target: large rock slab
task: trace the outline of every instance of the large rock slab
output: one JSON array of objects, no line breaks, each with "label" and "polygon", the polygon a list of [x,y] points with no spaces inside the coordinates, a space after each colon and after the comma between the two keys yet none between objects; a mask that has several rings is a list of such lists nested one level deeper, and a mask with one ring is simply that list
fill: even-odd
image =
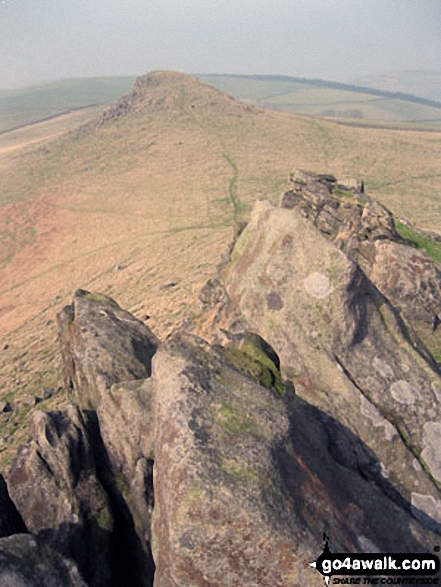
[{"label": "large rock slab", "polygon": [[[348,429],[373,451],[381,465],[381,472],[371,474],[377,484],[386,479],[408,509],[434,529],[441,524],[440,510],[441,460],[438,448],[441,429],[441,389],[439,376],[421,354],[393,307],[369,280],[360,268],[295,210],[275,208],[265,203],[257,203],[250,222],[238,240],[223,274],[227,292],[246,320],[250,328],[265,338],[279,355],[285,375],[295,379],[296,389],[299,394]],[[356,459],[352,466],[364,468]]]},{"label": "large rock slab", "polygon": [[119,582],[145,586],[151,585],[154,566],[151,559],[150,536],[152,503],[151,424],[149,403],[151,399],[144,389],[151,372],[151,360],[160,342],[148,327],[105,295],[78,290],[74,296],[73,302],[58,314],[59,337],[63,360],[64,378],[72,401],[82,409],[88,431],[93,440],[93,448],[105,488],[110,498],[115,519],[114,546],[118,551],[113,558],[120,575]]},{"label": "large rock slab", "polygon": [[76,561],[83,575],[91,586],[107,585],[110,579],[112,516],[107,496],[97,478],[96,466],[82,417],[77,408],[70,406],[63,411],[46,413],[39,410],[34,413],[31,423],[32,440],[20,449],[8,477],[9,492],[28,529],[42,540],[64,555]]},{"label": "large rock slab", "polygon": [[[367,447],[360,444],[350,431],[335,421],[324,422],[328,416],[292,394],[286,397],[255,382],[226,360],[224,350],[213,347],[201,339],[178,332],[159,349],[152,362],[152,378],[154,389],[154,503],[152,530],[152,548],[156,566],[155,587],[219,587],[227,585],[244,585],[251,587],[321,586],[324,580],[306,565],[319,554],[323,530],[331,533],[334,550],[354,552],[407,550],[419,551],[424,548],[419,540],[424,532],[403,508],[387,497],[382,488],[366,478],[342,456],[338,459],[333,447],[338,437],[340,452],[351,456],[357,446],[361,459],[374,466],[379,464]],[[329,433],[333,424],[334,436]]]},{"label": "large rock slab", "polygon": [[75,294],[72,304],[66,307],[57,316],[62,353],[66,386],[71,392],[72,401],[83,409],[95,410],[99,404],[102,393],[109,389],[112,384],[122,381],[147,378],[150,374],[152,357],[156,351],[159,342],[157,338],[145,324],[123,309],[112,299],[102,294],[95,294],[79,289]]},{"label": "large rock slab", "polygon": [[29,534],[19,534],[6,538],[0,539],[0,587],[87,587],[76,566],[72,561],[65,558],[47,545],[37,540]]}]

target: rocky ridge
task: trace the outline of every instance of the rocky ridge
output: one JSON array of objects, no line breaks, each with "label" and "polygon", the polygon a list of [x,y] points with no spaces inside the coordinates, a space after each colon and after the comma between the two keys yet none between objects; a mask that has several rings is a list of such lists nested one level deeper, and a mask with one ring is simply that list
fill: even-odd
[{"label": "rocky ridge", "polygon": [[[57,317],[68,404],[57,412],[34,411],[30,441],[21,448],[4,482],[0,476],[0,585],[50,585],[41,573],[52,573],[53,585],[200,587],[232,585],[293,587],[322,585],[324,579],[307,566],[321,551],[323,531],[330,535],[334,552],[430,552],[441,534],[441,465],[439,450],[441,386],[437,362],[417,334],[420,326],[434,328],[439,309],[439,264],[400,236],[391,213],[359,189],[342,186],[333,176],[304,174],[292,177],[292,189],[285,193],[278,208],[259,202],[218,272],[203,288],[197,313],[162,343],[148,327],[106,296],[79,290]],[[389,273],[399,277],[385,282],[380,270],[391,246],[394,253],[387,257]],[[406,280],[418,279],[419,296],[410,295]],[[46,569],[50,557],[55,568]]]},{"label": "rocky ridge", "polygon": [[[280,204],[283,209],[294,209],[307,219],[328,239],[361,267],[367,276],[389,300],[419,337],[426,343],[437,358],[441,361],[441,332],[438,328],[441,311],[441,264],[401,235],[396,228],[397,223],[392,214],[387,208],[361,190],[361,184],[351,187],[340,184],[333,175],[317,175],[305,172],[298,172],[290,176],[291,189],[283,194]],[[441,240],[438,235],[420,235],[437,243]],[[405,220],[409,232],[418,237],[418,232]],[[438,259],[441,260],[441,246],[438,246]]]},{"label": "rocky ridge", "polygon": [[137,78],[132,91],[123,96],[106,108],[92,121],[82,126],[75,132],[77,136],[104,126],[110,122],[123,118],[131,114],[136,115],[147,113],[161,112],[170,113],[185,110],[189,113],[201,107],[210,108],[226,108],[227,113],[240,113],[253,111],[253,107],[240,103],[216,88],[207,86],[197,79],[176,71],[153,71]]}]

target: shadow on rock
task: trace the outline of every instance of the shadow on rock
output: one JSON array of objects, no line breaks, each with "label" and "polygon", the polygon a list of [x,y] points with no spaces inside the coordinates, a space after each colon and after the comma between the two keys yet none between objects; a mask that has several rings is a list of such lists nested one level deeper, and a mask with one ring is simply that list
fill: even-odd
[{"label": "shadow on rock", "polygon": [[129,585],[133,587],[153,587],[155,567],[149,543],[143,546],[135,528],[134,520],[127,503],[129,496],[125,489],[125,483],[121,475],[114,473],[107,451],[102,439],[98,419],[95,412],[91,411],[87,413],[87,427],[97,466],[97,476],[108,497],[114,521],[113,530],[111,538],[111,573],[112,579],[110,587],[119,587],[123,585]]},{"label": "shadow on rock", "polygon": [[[429,552],[424,545],[432,532],[436,543],[436,534],[441,534],[441,526],[437,521],[417,508],[388,481],[387,475],[373,451],[345,426],[324,412],[288,391],[286,399],[290,422],[289,443],[278,447],[273,454],[279,469],[286,499],[291,503],[297,517],[303,525],[317,535],[319,545],[324,531],[331,537],[334,552],[387,552],[391,553],[408,552]],[[326,520],[326,527],[317,527],[315,520]]]}]

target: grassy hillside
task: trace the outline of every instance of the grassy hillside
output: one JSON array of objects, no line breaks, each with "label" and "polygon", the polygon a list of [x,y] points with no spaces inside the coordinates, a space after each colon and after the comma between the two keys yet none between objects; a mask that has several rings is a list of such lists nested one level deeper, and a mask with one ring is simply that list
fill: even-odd
[{"label": "grassy hillside", "polygon": [[297,113],[319,116],[345,118],[353,118],[359,120],[420,123],[441,122],[441,104],[437,105],[411,96],[399,96],[386,92],[371,92],[364,88],[317,80],[303,80],[278,76],[217,76],[203,75],[201,79],[238,99],[245,100],[262,107]]},{"label": "grassy hillside", "polygon": [[22,403],[0,433],[0,454],[10,455],[25,433],[24,423],[35,395],[39,395],[41,388],[58,386],[58,353],[54,343],[56,327],[53,318],[77,288],[93,289],[110,295],[140,318],[150,314],[149,324],[162,337],[183,319],[202,284],[213,274],[220,255],[229,244],[236,222],[246,217],[255,199],[268,199],[276,203],[294,168],[304,168],[364,179],[367,192],[383,200],[391,209],[428,228],[439,229],[441,216],[439,155],[441,151],[441,134],[342,126],[333,121],[262,110],[237,102],[207,85],[183,74],[158,72],[145,78],[134,94],[81,131],[55,138],[35,148],[8,151],[0,159],[0,337],[0,399],[18,397]]},{"label": "grassy hillside", "polygon": [[10,91],[0,91],[0,132],[8,130],[65,113],[71,110],[106,104],[115,100],[124,93],[129,91],[134,81],[134,77],[104,77],[102,78],[89,78],[69,80]]}]

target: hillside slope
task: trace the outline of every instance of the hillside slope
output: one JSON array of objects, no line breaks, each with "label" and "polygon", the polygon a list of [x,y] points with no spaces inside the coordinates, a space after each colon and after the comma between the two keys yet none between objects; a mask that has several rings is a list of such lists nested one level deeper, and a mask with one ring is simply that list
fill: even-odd
[{"label": "hillside slope", "polygon": [[438,134],[347,128],[325,121],[260,110],[238,102],[191,77],[173,72],[154,72],[138,79],[133,91],[80,130],[50,142],[37,149],[0,159],[0,271],[0,335],[4,339],[0,351],[0,400],[8,401],[14,397],[22,406],[9,420],[0,449],[9,456],[26,431],[22,425],[39,390],[58,388],[58,355],[51,341],[55,333],[54,315],[78,287],[97,290],[115,297],[139,318],[151,315],[150,325],[161,338],[182,320],[201,285],[210,276],[238,224],[247,216],[251,204],[258,199],[277,201],[291,171],[297,167],[329,170],[339,177],[363,178],[367,189],[395,211],[434,230],[439,229],[441,175],[438,168],[441,138]]}]

